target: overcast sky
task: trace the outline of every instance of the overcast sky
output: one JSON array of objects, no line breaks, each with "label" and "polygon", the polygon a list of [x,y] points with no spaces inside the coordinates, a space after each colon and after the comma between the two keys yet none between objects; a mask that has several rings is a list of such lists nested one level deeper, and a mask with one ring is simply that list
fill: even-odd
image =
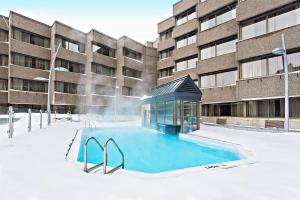
[{"label": "overcast sky", "polygon": [[117,38],[126,35],[142,43],[149,41],[154,41],[157,36],[157,23],[172,15],[172,5],[179,0],[96,0],[17,0],[0,0],[0,14],[3,15],[8,16],[10,10],[14,11],[47,24],[52,25],[55,20],[59,21],[87,33],[93,28],[111,36]]}]

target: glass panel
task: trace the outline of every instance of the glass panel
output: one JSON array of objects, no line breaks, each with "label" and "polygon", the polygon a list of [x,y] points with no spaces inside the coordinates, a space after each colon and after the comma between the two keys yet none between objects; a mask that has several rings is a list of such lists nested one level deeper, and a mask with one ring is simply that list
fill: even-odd
[{"label": "glass panel", "polygon": [[237,80],[237,71],[230,71],[232,72],[228,72],[216,74],[217,80],[217,86],[220,87],[232,85],[235,85]]},{"label": "glass panel", "polygon": [[201,25],[201,31],[203,31],[211,28],[215,26],[216,26],[216,19],[214,18],[210,19],[207,20],[202,22]]},{"label": "glass panel", "polygon": [[165,115],[165,106],[164,102],[162,103],[158,103],[157,106],[157,123],[161,123],[161,124],[165,123],[164,117]]},{"label": "glass panel", "polygon": [[172,101],[168,102],[166,102],[166,116],[165,123],[168,124],[173,124],[173,118],[174,102]]},{"label": "glass panel", "polygon": [[280,55],[279,57],[269,58],[269,74],[271,75],[276,74],[283,73],[283,63],[282,58]]},{"label": "glass panel", "polygon": [[262,35],[267,33],[266,24],[266,20],[264,20],[259,22],[243,27],[242,28],[242,39],[247,39],[258,36]]},{"label": "glass panel", "polygon": [[199,58],[196,58],[188,60],[188,69],[195,68],[196,68],[198,59]]},{"label": "glass panel", "polygon": [[289,67],[289,71],[299,71],[300,69],[300,54],[299,52],[297,53],[289,54],[288,57]]},{"label": "glass panel", "polygon": [[216,86],[216,84],[215,75],[210,75],[206,76],[202,76],[201,79],[201,88],[212,88]]},{"label": "glass panel", "polygon": [[217,16],[217,25],[221,24],[236,18],[236,9],[234,9],[221,15]]},{"label": "glass panel", "polygon": [[299,24],[300,24],[300,8],[291,11],[274,17],[268,19],[268,26],[269,30],[268,31],[270,32],[282,29]]},{"label": "glass panel", "polygon": [[201,60],[203,60],[217,56],[216,55],[216,47],[214,46],[210,47],[202,49],[201,50]]},{"label": "glass panel", "polygon": [[177,72],[178,71],[182,71],[187,69],[187,61],[181,61],[183,62],[178,62],[176,65]]},{"label": "glass panel", "polygon": [[249,78],[265,76],[266,75],[266,71],[267,65],[266,59],[262,59],[264,60],[261,60],[245,63],[242,64],[242,78]]},{"label": "glass panel", "polygon": [[233,41],[224,42],[226,43],[219,44],[216,46],[217,50],[217,56],[226,54],[234,52],[236,52],[236,44],[237,40],[231,40]]}]

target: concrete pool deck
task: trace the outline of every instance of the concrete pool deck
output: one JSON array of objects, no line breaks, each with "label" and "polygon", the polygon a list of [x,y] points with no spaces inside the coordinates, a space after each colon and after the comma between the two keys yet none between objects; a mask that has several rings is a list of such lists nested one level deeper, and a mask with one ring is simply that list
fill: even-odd
[{"label": "concrete pool deck", "polygon": [[[0,199],[7,200],[16,199],[21,200],[86,199],[106,199],[110,200],[119,199],[184,199],[188,200],[199,199],[265,199],[300,199],[300,162],[299,158],[300,150],[300,133],[273,133],[231,129],[219,127],[203,126],[201,130],[192,134],[199,136],[239,144],[251,152],[256,163],[252,165],[245,165],[220,170],[192,171],[170,176],[157,176],[150,178],[133,175],[129,173],[121,172],[111,175],[104,175],[100,173],[87,174],[82,171],[82,167],[66,161],[64,157],[68,146],[77,129],[84,127],[84,122],[77,122],[58,121],[52,127],[27,133],[19,134],[11,140],[5,139],[6,135],[1,134],[0,145]],[[113,123],[97,123],[97,126],[133,126],[139,123],[122,122],[117,124]]]}]

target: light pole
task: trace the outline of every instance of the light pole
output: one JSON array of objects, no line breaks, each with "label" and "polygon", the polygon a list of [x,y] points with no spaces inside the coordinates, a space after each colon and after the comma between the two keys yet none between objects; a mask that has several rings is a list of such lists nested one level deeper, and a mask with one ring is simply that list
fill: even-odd
[{"label": "light pole", "polygon": [[47,108],[48,126],[52,125],[51,124],[51,101],[52,91],[51,93],[52,87],[51,88],[52,79],[52,75],[56,59],[57,56],[60,49],[62,45],[62,43],[59,43],[58,47],[57,47],[53,60],[52,58],[52,62],[50,68],[48,83],[48,93],[47,104]]},{"label": "light pole", "polygon": [[49,74],[49,78],[47,79],[43,77],[38,77],[34,78],[34,80],[41,81],[48,81],[48,88],[47,105],[47,118],[48,126],[52,125],[51,124],[51,105],[52,89],[51,85],[52,81],[52,74],[54,70],[57,71],[61,71],[68,72],[69,70],[65,68],[61,67],[57,67],[57,68],[54,67],[57,55],[58,55],[60,48],[61,50],[62,43],[59,43],[58,47],[57,48],[53,59],[51,63]]},{"label": "light pole", "polygon": [[117,101],[118,91],[119,87],[117,86],[116,85],[115,92],[114,107],[114,111],[115,121],[117,121]]},{"label": "light pole", "polygon": [[281,48],[277,48],[272,51],[272,52],[274,55],[278,55],[282,56],[283,60],[284,69],[285,83],[285,118],[284,127],[287,132],[289,131],[289,93],[288,89],[289,91],[288,68],[288,60],[285,41],[285,36],[283,33],[281,36],[282,43],[282,47]]}]

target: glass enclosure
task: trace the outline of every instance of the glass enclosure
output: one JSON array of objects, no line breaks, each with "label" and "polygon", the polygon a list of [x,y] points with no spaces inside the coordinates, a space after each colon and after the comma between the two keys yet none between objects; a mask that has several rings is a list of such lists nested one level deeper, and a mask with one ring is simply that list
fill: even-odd
[{"label": "glass enclosure", "polygon": [[194,101],[189,101],[177,100],[175,101],[165,101],[153,103],[150,104],[150,127],[156,129],[157,129],[160,124],[171,125],[180,125],[181,127],[181,132],[187,133],[188,132],[194,131],[199,129],[200,123],[200,119],[198,109],[199,111],[199,103]]}]

